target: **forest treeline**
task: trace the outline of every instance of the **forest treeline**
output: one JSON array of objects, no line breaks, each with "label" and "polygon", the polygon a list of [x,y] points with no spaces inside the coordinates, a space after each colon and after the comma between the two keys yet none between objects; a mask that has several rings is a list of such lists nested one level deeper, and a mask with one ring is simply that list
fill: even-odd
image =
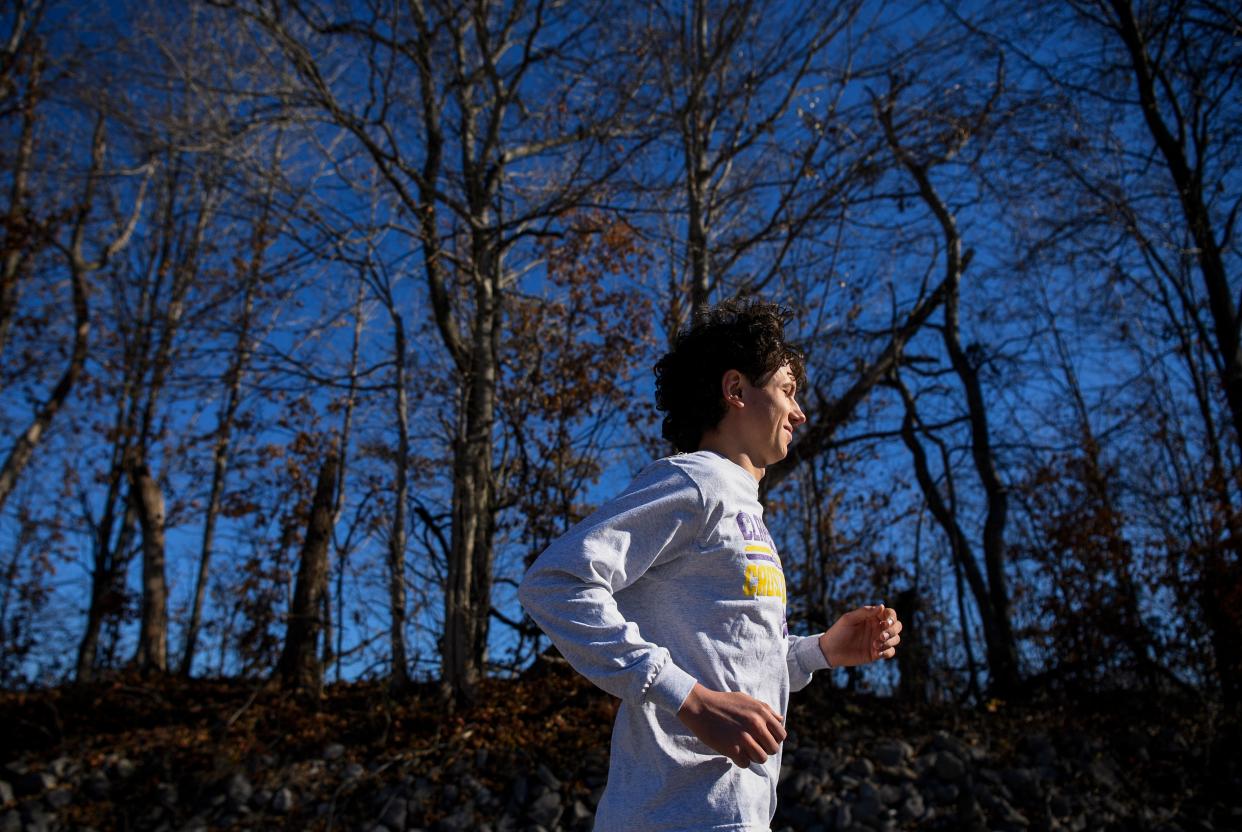
[{"label": "forest treeline", "polygon": [[791,629],[814,632],[852,605],[882,599],[901,612],[910,636],[878,682],[917,700],[1004,698],[1033,690],[1174,689],[1237,705],[1242,667],[1242,353],[1236,232],[1242,195],[1242,20],[1228,3],[1101,0],[1007,3],[467,0],[227,0],[93,4],[8,0],[0,13],[0,457],[0,684],[10,687],[90,680],[115,671],[265,678],[311,692],[333,678],[439,679],[446,694],[467,701],[484,675],[520,671],[547,645],[514,600],[524,564],[665,446],[651,399],[651,367],[673,332],[708,302],[756,294],[790,307],[789,331],[808,351],[807,414],[792,453],[761,485],[789,582]]}]

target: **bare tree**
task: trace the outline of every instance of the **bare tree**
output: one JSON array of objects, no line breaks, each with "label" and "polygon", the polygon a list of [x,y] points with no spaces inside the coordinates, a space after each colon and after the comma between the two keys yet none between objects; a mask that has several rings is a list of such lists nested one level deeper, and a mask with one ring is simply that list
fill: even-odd
[{"label": "bare tree", "polygon": [[[896,83],[884,98],[875,100],[875,109],[892,151],[917,185],[918,193],[936,219],[944,236],[945,268],[942,339],[946,353],[963,390],[970,427],[970,448],[974,467],[984,492],[986,507],[982,536],[985,582],[956,519],[940,499],[916,453],[916,468],[928,505],[949,536],[953,552],[966,570],[982,618],[987,645],[991,687],[1004,697],[1018,690],[1019,674],[1016,643],[1012,629],[1008,584],[1005,530],[1009,508],[1007,490],[998,473],[986,405],[977,366],[963,348],[960,335],[959,302],[961,280],[971,256],[964,249],[955,217],[930,180],[930,167],[955,157],[972,136],[982,133],[1004,88],[1003,64],[998,64],[998,76],[990,98],[971,120],[950,121],[950,132],[935,151],[917,154],[905,146],[895,127],[893,113],[900,92]],[[910,421],[914,418],[912,397],[903,392],[907,413],[902,436],[914,451]]]},{"label": "bare tree", "polygon": [[[1023,150],[1031,180],[1048,207],[1027,252],[1031,262],[1046,263],[1054,251],[1065,262],[1092,263],[1104,286],[1125,285],[1135,308],[1164,317],[1169,336],[1139,348],[1131,310],[1115,329],[1121,343],[1140,349],[1141,373],[1161,401],[1182,396],[1165,377],[1164,349],[1172,349],[1191,379],[1184,401],[1193,402],[1203,441],[1174,449],[1169,429],[1153,426],[1149,438],[1165,449],[1171,468],[1181,466],[1186,455],[1197,458],[1193,465],[1211,469],[1211,522],[1199,523],[1203,504],[1185,502],[1184,481],[1151,498],[1153,510],[1181,514],[1168,556],[1170,567],[1188,552],[1183,567],[1171,568],[1174,582],[1194,585],[1182,600],[1199,611],[1193,618],[1207,633],[1214,672],[1228,701],[1242,700],[1242,652],[1232,635],[1241,624],[1229,595],[1242,585],[1242,517],[1237,508],[1242,369],[1236,292],[1234,235],[1241,201],[1233,184],[1242,161],[1238,99],[1240,56],[1237,13],[1219,3],[1134,3],[1117,0],[1041,5],[1038,26],[1027,32],[991,25],[988,36],[1031,69],[1030,85],[1040,90],[1057,116],[1056,127],[1031,133]],[[1054,62],[1041,45],[1063,42],[1074,46]],[[1162,401],[1151,413],[1160,421],[1180,409]],[[1223,403],[1203,383],[1213,374]]]},{"label": "bare tree", "polygon": [[327,556],[332,532],[334,497],[338,462],[334,454],[329,454],[320,470],[307,524],[307,530],[301,552],[294,599],[289,612],[287,634],[277,670],[285,689],[298,691],[318,697],[322,687],[322,670],[318,654],[318,639],[322,631],[321,620],[322,597],[327,591]]},{"label": "bare tree", "polygon": [[864,156],[852,154],[832,181],[807,174],[823,157],[841,149],[822,124],[835,120],[852,66],[849,42],[867,35],[851,31],[858,19],[861,3],[784,5],[750,0],[720,3],[695,0],[689,3],[656,3],[630,15],[632,29],[619,25],[620,35],[649,45],[652,60],[641,50],[636,60],[649,62],[650,81],[639,102],[649,110],[646,127],[657,140],[654,146],[679,157],[668,182],[642,185],[642,199],[668,187],[668,213],[684,220],[671,271],[666,327],[670,336],[718,291],[762,292],[789,268],[800,241],[819,232],[826,215],[844,201],[843,192],[853,186]]},{"label": "bare tree", "polygon": [[[603,153],[605,140],[617,130],[616,108],[625,99],[593,100],[581,69],[601,57],[592,53],[591,33],[602,21],[594,8],[537,3],[476,1],[466,4],[440,2],[382,5],[368,19],[316,3],[293,4],[285,14],[250,4],[228,4],[253,21],[276,44],[295,73],[299,99],[345,130],[370,158],[396,203],[418,225],[405,231],[420,245],[430,311],[439,337],[457,372],[456,415],[452,440],[452,533],[444,601],[445,628],[441,660],[445,691],[469,699],[484,670],[490,618],[496,499],[493,465],[499,349],[503,335],[506,297],[521,274],[505,262],[530,236],[545,232],[555,219],[587,198],[623,164],[626,156]],[[374,109],[337,91],[343,80],[324,71],[321,45],[360,48],[371,87],[382,99]],[[541,80],[564,75],[574,82],[550,96]],[[391,84],[394,70],[413,80],[413,91]]]},{"label": "bare tree", "polygon": [[142,599],[139,638],[134,663],[142,672],[166,672],[168,668],[167,633],[167,602],[168,594],[165,565],[165,503],[159,487],[146,463],[134,455],[128,462],[129,487],[142,530]]},{"label": "bare tree", "polygon": [[0,468],[0,509],[12,492],[18,477],[29,463],[37,445],[68,398],[82,370],[86,359],[90,324],[88,277],[103,268],[129,242],[141,211],[146,184],[145,178],[134,201],[132,214],[112,235],[108,242],[100,246],[94,258],[86,254],[87,228],[100,198],[100,180],[104,175],[105,153],[105,119],[101,116],[97,120],[90,149],[91,163],[65,239],[58,240],[57,245],[63,253],[69,274],[72,301],[73,329],[72,351],[67,365],[56,384],[34,414],[25,430],[18,436]]}]

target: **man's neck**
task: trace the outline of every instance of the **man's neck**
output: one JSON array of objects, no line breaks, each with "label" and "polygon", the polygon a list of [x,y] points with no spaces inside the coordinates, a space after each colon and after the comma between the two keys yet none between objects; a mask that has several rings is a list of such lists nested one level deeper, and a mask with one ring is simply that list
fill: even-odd
[{"label": "man's neck", "polygon": [[735,463],[749,473],[757,482],[761,481],[766,472],[766,468],[755,464],[748,453],[739,448],[719,431],[712,431],[703,436],[698,449],[716,453]]}]

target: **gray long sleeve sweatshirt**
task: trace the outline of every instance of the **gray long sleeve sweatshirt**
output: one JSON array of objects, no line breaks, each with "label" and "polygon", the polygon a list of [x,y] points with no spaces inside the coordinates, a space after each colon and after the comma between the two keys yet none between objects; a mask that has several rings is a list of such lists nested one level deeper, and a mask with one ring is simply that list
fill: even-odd
[{"label": "gray long sleeve sweatshirt", "polygon": [[522,604],[575,669],[621,701],[613,731],[608,782],[596,814],[596,832],[643,830],[767,830],[775,811],[780,752],[743,770],[702,743],[675,716],[696,682],[716,691],[740,691],[766,702],[779,714],[786,714],[789,692],[806,686],[814,671],[829,666],[814,637],[788,636],[785,619],[786,589],[779,553],[763,522],[756,480],[740,466],[714,452],[702,451],[654,461],[619,495],[552,544],[529,568],[518,593]]}]

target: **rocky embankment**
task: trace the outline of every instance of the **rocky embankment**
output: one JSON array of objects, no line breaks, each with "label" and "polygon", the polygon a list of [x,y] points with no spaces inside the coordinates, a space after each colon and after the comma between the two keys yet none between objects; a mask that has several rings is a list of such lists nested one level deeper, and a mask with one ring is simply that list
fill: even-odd
[{"label": "rocky embankment", "polygon": [[[126,698],[105,695],[98,704],[108,715],[93,733],[89,714],[73,714],[65,727],[65,707],[83,704],[69,697],[42,708],[27,695],[11,713],[26,747],[8,748],[0,774],[0,831],[78,829],[192,830],[239,828],[402,830],[588,830],[606,777],[609,699],[566,679],[536,683],[500,682],[488,706],[448,718],[429,692],[405,701],[384,695],[341,697],[309,710],[282,700],[249,702],[238,712],[229,694],[194,703],[193,690],[165,698],[146,725],[136,713],[130,726],[116,712]],[[949,709],[912,711],[895,703],[825,692],[801,699],[791,713],[775,830],[1179,830],[1242,829],[1242,791],[1237,754],[1229,755],[1220,723],[1147,703],[1127,703],[1128,713],[1094,712],[1092,707],[1003,706],[972,712]],[[61,720],[59,730],[32,721],[42,712]]]}]

